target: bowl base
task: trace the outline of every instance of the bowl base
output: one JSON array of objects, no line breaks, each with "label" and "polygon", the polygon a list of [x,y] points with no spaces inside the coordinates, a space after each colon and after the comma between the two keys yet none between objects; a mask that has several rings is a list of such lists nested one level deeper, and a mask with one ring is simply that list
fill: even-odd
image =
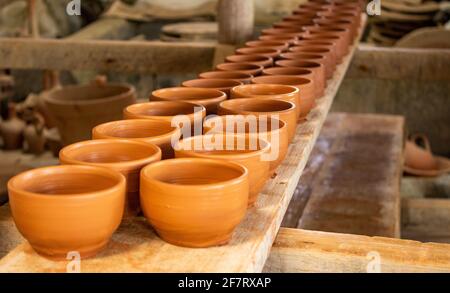
[{"label": "bowl base", "polygon": [[192,237],[186,237],[186,235],[181,235],[177,233],[169,233],[157,231],[158,235],[165,241],[171,244],[178,246],[193,248],[204,248],[218,246],[227,245],[231,238],[232,232],[227,234],[208,237],[195,237],[198,239],[192,239]]},{"label": "bowl base", "polygon": [[71,252],[78,252],[80,256],[80,259],[84,259],[91,258],[97,255],[100,251],[104,249],[109,241],[109,239],[100,243],[83,248],[81,249],[75,249],[65,252],[60,251],[62,250],[57,250],[50,248],[37,246],[30,243],[30,244],[36,253],[43,257],[53,261],[70,261],[74,259],[68,254]]}]

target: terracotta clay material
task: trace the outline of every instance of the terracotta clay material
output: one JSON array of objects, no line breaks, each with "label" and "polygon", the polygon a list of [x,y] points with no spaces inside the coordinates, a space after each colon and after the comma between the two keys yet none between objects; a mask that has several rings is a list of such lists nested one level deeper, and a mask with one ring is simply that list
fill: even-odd
[{"label": "terracotta clay material", "polygon": [[181,130],[177,127],[173,127],[170,122],[162,120],[152,119],[132,119],[128,120],[122,120],[110,122],[96,126],[92,131],[92,139],[112,139],[116,138],[121,139],[130,139],[150,143],[159,147],[162,152],[162,159],[174,158],[174,151],[171,144],[172,137],[180,138],[181,134]]},{"label": "terracotta clay material", "polygon": [[216,70],[225,71],[236,71],[252,75],[252,76],[256,76],[260,75],[264,67],[262,66],[249,63],[244,63],[238,62],[240,63],[235,62],[237,63],[223,63],[219,64],[216,66]]},{"label": "terracotta clay material", "polygon": [[204,158],[228,161],[238,163],[247,168],[250,187],[249,192],[248,206],[252,206],[256,201],[259,194],[270,176],[270,160],[264,159],[264,155],[270,153],[270,143],[266,140],[257,137],[253,137],[242,135],[238,135],[231,133],[215,133],[206,135],[190,137],[179,142],[178,149],[175,153],[177,158],[189,157],[194,158]]},{"label": "terracotta clay material", "polygon": [[341,49],[344,53],[345,56],[349,51],[349,49],[351,42],[351,38],[350,31],[347,29],[338,28],[322,27],[319,26],[308,30],[308,35],[310,35],[315,36],[313,35],[322,36],[336,36],[340,38],[341,45]]},{"label": "terracotta clay material", "polygon": [[328,49],[331,55],[331,57],[335,65],[334,64],[334,69],[336,68],[335,67],[338,63],[338,56],[336,50],[336,46],[333,42],[309,40],[300,39],[295,42],[294,46],[290,47],[289,52],[298,53],[304,52],[304,48],[307,47],[313,47],[323,49]]},{"label": "terracotta clay material", "polygon": [[239,63],[248,63],[258,65],[265,67],[269,67],[273,66],[273,59],[270,57],[268,57],[260,55],[252,55],[246,54],[248,55],[232,55],[228,56],[225,58],[226,62]]},{"label": "terracotta clay material", "polygon": [[266,41],[279,41],[288,43],[289,45],[293,45],[297,39],[297,34],[279,34],[277,35],[263,35],[258,38],[259,40]]},{"label": "terracotta clay material", "polygon": [[286,21],[280,21],[273,24],[273,27],[276,28],[287,28],[302,29],[304,26],[313,24],[313,20],[311,18],[310,20]]},{"label": "terracotta clay material", "polygon": [[205,120],[203,127],[205,134],[220,133],[231,133],[249,136],[267,140],[270,144],[271,152],[275,152],[278,154],[270,163],[270,174],[274,173],[276,169],[282,162],[286,156],[288,150],[289,142],[286,122],[276,119],[265,118],[251,116],[235,115],[226,115],[224,116],[218,116],[209,118]]},{"label": "terracotta clay material", "polygon": [[300,29],[292,28],[265,28],[267,29],[263,29],[261,32],[262,35],[288,35],[292,37],[298,37],[304,32]]},{"label": "terracotta clay material", "polygon": [[325,70],[323,64],[316,62],[300,60],[280,60],[276,62],[276,66],[287,67],[296,67],[311,70],[314,76],[314,83],[316,98],[320,98],[324,93],[325,86],[326,80]]},{"label": "terracotta clay material", "polygon": [[204,88],[215,89],[224,92],[228,97],[230,94],[230,89],[235,86],[242,85],[243,83],[239,81],[230,79],[194,79],[192,80],[184,81],[181,86],[192,88]]},{"label": "terracotta clay material", "polygon": [[295,76],[305,78],[314,81],[314,75],[312,71],[308,69],[306,69],[295,67],[274,67],[266,69],[263,72],[263,76],[266,75],[280,75]]},{"label": "terracotta clay material", "polygon": [[300,77],[285,75],[269,75],[267,76],[262,76],[252,79],[252,83],[257,84],[274,84],[294,86],[299,89],[299,103],[297,104],[299,111],[299,119],[301,120],[305,119],[307,115],[314,106],[315,104],[315,94],[313,80]]},{"label": "terracotta clay material", "polygon": [[314,35],[309,34],[302,37],[303,40],[312,41],[322,41],[331,42],[333,43],[335,47],[336,59],[336,63],[338,64],[342,63],[342,59],[346,54],[346,50],[342,37],[337,36],[324,33],[325,34],[312,34]]},{"label": "terracotta clay material", "polygon": [[22,173],[12,178],[8,183],[9,200],[13,218],[18,230],[29,242],[36,252],[48,258],[56,260],[66,260],[68,252],[77,251],[83,259],[93,256],[105,247],[114,231],[118,228],[123,214],[125,198],[125,178],[118,172],[104,168],[83,166],[57,166],[36,169]]},{"label": "terracotta clay material", "polygon": [[100,139],[80,142],[70,145],[62,149],[59,154],[60,163],[67,165],[84,165],[102,167],[106,169],[118,171],[125,176],[127,183],[125,211],[127,216],[135,216],[140,212],[139,193],[139,172],[145,166],[151,163],[161,160],[161,151],[158,146],[148,143],[139,141],[120,139]]},{"label": "terracotta clay material", "polygon": [[298,114],[294,103],[280,100],[266,99],[251,99],[248,98],[244,99],[233,99],[222,102],[219,106],[219,115],[254,115],[258,117],[263,116],[281,120],[287,124],[289,142],[291,142],[295,136]]},{"label": "terracotta clay material", "polygon": [[228,243],[234,230],[243,219],[247,210],[249,187],[248,172],[246,168],[238,164],[221,160],[216,160],[196,158],[166,160],[145,167],[141,172],[141,192],[140,197],[144,214],[148,221],[155,229],[159,236],[165,241],[175,245],[190,247],[209,247]]},{"label": "terracotta clay material", "polygon": [[283,21],[290,22],[301,22],[304,24],[309,24],[314,22],[311,21],[317,17],[317,13],[312,11],[310,13],[294,14],[287,16],[283,18]]},{"label": "terracotta clay material", "polygon": [[3,149],[10,150],[21,149],[23,142],[24,138],[23,134],[26,124],[23,120],[19,119],[16,112],[16,106],[12,103],[8,103],[8,120],[0,122],[0,134],[3,140]]},{"label": "terracotta clay material", "polygon": [[[333,75],[334,71],[336,67],[336,56],[335,52],[328,48],[312,45],[305,45],[298,47],[298,49],[294,52],[290,52],[293,54],[311,54],[323,56],[325,61],[326,71],[327,78],[331,78]],[[293,59],[295,59],[295,55],[291,55]],[[284,54],[288,54],[290,53],[286,53]]]},{"label": "terracotta clay material", "polygon": [[282,51],[287,51],[288,47],[289,49],[289,44],[285,42],[275,41],[250,41],[245,43],[245,45],[248,47],[259,47],[270,48]]},{"label": "terracotta clay material", "polygon": [[319,63],[323,65],[325,70],[325,74],[327,79],[331,78],[334,72],[335,67],[335,63],[331,56],[329,51],[325,49],[325,53],[316,52],[289,52],[281,54],[280,56],[282,59],[293,60],[300,60],[311,61]]},{"label": "terracotta clay material", "polygon": [[314,21],[318,26],[334,28],[340,28],[347,29],[350,31],[351,41],[356,37],[357,33],[357,27],[353,21],[352,23],[352,19],[347,19],[340,17],[342,18],[330,17],[326,18],[322,17],[323,18],[315,19]]},{"label": "terracotta clay material", "polygon": [[57,88],[49,92],[44,98],[45,102],[53,117],[62,139],[63,145],[85,140],[90,138],[91,129],[97,125],[102,123],[120,119],[122,115],[123,108],[136,102],[136,95],[134,87],[124,84],[90,84],[92,85],[72,86],[66,86],[62,88]]},{"label": "terracotta clay material", "polygon": [[200,73],[198,77],[204,79],[227,79],[236,80],[244,84],[249,84],[251,80],[254,77],[250,74],[248,74],[236,71],[208,71],[210,72],[206,72]]},{"label": "terracotta clay material", "polygon": [[217,105],[221,102],[227,99],[227,95],[223,92],[215,89],[199,88],[173,87],[171,88],[160,89],[152,92],[150,100],[153,101],[185,101],[190,102],[204,106],[206,109],[208,114],[213,114],[217,112]]},{"label": "terracotta clay material", "polygon": [[318,17],[322,19],[343,19],[350,20],[356,29],[360,27],[360,20],[361,22],[360,14],[355,12],[349,11],[334,11],[330,12],[322,12],[318,13]]},{"label": "terracotta clay material", "polygon": [[259,55],[268,57],[273,58],[277,58],[281,51],[276,49],[260,47],[250,48],[245,47],[247,48],[240,48],[235,50],[236,54],[241,55]]}]

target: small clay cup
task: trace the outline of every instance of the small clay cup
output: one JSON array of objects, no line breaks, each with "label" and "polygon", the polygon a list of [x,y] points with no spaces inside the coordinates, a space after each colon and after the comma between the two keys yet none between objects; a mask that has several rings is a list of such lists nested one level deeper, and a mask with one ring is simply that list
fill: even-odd
[{"label": "small clay cup", "polygon": [[243,84],[249,84],[253,76],[250,74],[243,73],[238,71],[208,71],[210,72],[206,72],[200,73],[198,77],[204,79],[227,79],[236,80],[242,83]]},{"label": "small clay cup", "polygon": [[187,247],[208,247],[227,244],[231,238],[233,231],[243,219],[246,213],[248,201],[249,187],[248,172],[246,168],[239,164],[222,160],[215,160],[199,158],[182,158],[162,161],[145,167],[141,172],[141,192],[140,197],[144,214],[148,221],[155,229],[158,235],[165,241],[175,245]]},{"label": "small clay cup", "polygon": [[296,46],[290,48],[290,52],[295,53],[301,53],[321,55],[325,57],[329,63],[331,67],[331,73],[330,71],[326,77],[331,78],[336,68],[337,62],[337,56],[332,43],[322,42],[318,41],[317,43],[310,43],[307,41],[303,43],[297,41]]},{"label": "small clay cup", "polygon": [[236,54],[241,55],[259,55],[269,57],[274,59],[278,57],[278,55],[282,52],[279,50],[270,48],[258,47],[251,48],[245,47],[246,48],[240,48],[235,50]]},{"label": "small clay cup", "polygon": [[246,46],[249,47],[259,47],[270,48],[282,51],[287,51],[288,47],[289,49],[289,44],[285,42],[277,41],[262,41],[258,40],[260,41],[250,41],[245,43]]},{"label": "small clay cup", "polygon": [[[319,63],[323,65],[325,70],[325,74],[327,79],[331,78],[334,72],[335,66],[335,64],[334,59],[332,59],[330,54],[319,53],[307,52],[288,52],[280,55],[281,59],[292,60],[300,60],[311,61]],[[326,51],[326,53],[331,53],[328,51]]]},{"label": "small clay cup", "polygon": [[243,83],[239,81],[230,79],[194,79],[192,80],[184,81],[181,86],[192,88],[206,88],[218,90],[223,92],[229,97],[231,88],[240,85],[244,84]]},{"label": "small clay cup", "polygon": [[295,136],[298,114],[294,103],[281,100],[267,99],[253,99],[245,98],[243,99],[233,99],[222,102],[219,106],[219,115],[253,115],[257,117],[264,117],[273,118],[281,120],[287,124],[289,143],[292,141]]},{"label": "small clay cup", "polygon": [[259,40],[266,41],[279,41],[288,43],[290,46],[294,44],[297,39],[297,35],[296,33],[292,34],[286,33],[287,34],[268,35],[263,35],[258,38]]},{"label": "small clay cup", "polygon": [[325,27],[318,27],[315,29],[308,30],[308,35],[310,36],[325,37],[329,37],[333,36],[339,38],[337,45],[339,46],[338,52],[342,53],[342,56],[344,56],[348,53],[351,40],[350,32],[346,29],[333,28]]},{"label": "small clay cup", "polygon": [[273,24],[273,27],[276,28],[290,28],[301,29],[305,26],[314,24],[313,19],[307,19],[305,20],[295,20],[285,21],[287,20],[277,22]]},{"label": "small clay cup", "polygon": [[273,61],[274,63],[273,58],[260,55],[252,55],[249,54],[245,55],[231,55],[226,57],[225,60],[226,62],[239,63],[248,63],[257,65],[262,66],[265,68],[273,66]]},{"label": "small clay cup", "polygon": [[341,18],[335,17],[322,17],[313,21],[319,26],[334,28],[342,28],[347,29],[350,31],[351,41],[356,37],[357,33],[357,27],[353,19],[349,18],[339,17]]},{"label": "small clay cup", "polygon": [[233,133],[214,133],[206,135],[190,137],[179,142],[175,154],[177,158],[189,157],[198,158],[204,158],[229,161],[238,163],[247,168],[250,187],[249,192],[248,206],[252,206],[256,201],[259,194],[270,176],[270,159],[263,156],[269,154],[270,150],[270,143],[266,140],[253,136],[238,135]]},{"label": "small clay cup", "polygon": [[225,71],[236,71],[252,75],[252,76],[256,76],[260,75],[264,67],[262,66],[249,63],[244,63],[238,62],[240,63],[234,62],[236,63],[223,63],[219,64],[216,66],[216,70]]},{"label": "small clay cup", "polygon": [[274,67],[266,69],[263,72],[263,76],[269,75],[276,75],[295,76],[305,78],[314,81],[314,75],[312,71],[308,69],[306,69],[295,67]]},{"label": "small clay cup", "polygon": [[162,152],[162,159],[174,158],[174,151],[171,144],[172,138],[181,138],[181,130],[177,127],[172,126],[170,122],[162,120],[152,119],[130,119],[128,120],[120,120],[107,123],[96,126],[92,131],[92,139],[129,139],[141,141],[153,144],[159,147]]},{"label": "small clay cup", "polygon": [[227,95],[223,92],[215,89],[199,88],[175,87],[167,88],[156,90],[152,92],[150,100],[153,101],[181,101],[190,102],[204,106],[207,110],[207,114],[215,114],[217,111],[217,105],[221,102],[227,99]]},{"label": "small clay cup", "polygon": [[62,165],[82,165],[102,167],[106,169],[118,171],[124,175],[126,179],[127,187],[125,210],[125,216],[130,217],[138,215],[140,211],[139,194],[139,172],[145,166],[151,163],[161,160],[161,151],[158,146],[148,143],[139,141],[120,139],[101,139],[97,140],[92,140],[76,143],[63,148],[59,154],[59,159]]},{"label": "small clay cup", "polygon": [[118,172],[104,168],[85,166],[55,166],[34,169],[20,174],[9,180],[8,185],[9,200],[13,218],[19,232],[26,238],[37,253],[53,260],[66,260],[67,254],[72,251],[78,251],[82,259],[94,256],[105,247],[114,232],[121,222],[124,210],[126,182],[124,177]]},{"label": "small clay cup", "polygon": [[324,33],[322,34],[312,34],[314,35],[308,34],[306,35],[301,38],[302,40],[313,41],[322,41],[331,42],[334,44],[336,57],[336,63],[338,64],[342,63],[342,59],[346,54],[346,50],[342,37],[337,36]]},{"label": "small clay cup", "polygon": [[303,33],[303,30],[289,27],[290,28],[267,28],[262,30],[261,32],[263,36],[267,36],[270,35],[274,36],[279,35],[284,35],[288,36],[288,35],[292,37],[297,38]]}]

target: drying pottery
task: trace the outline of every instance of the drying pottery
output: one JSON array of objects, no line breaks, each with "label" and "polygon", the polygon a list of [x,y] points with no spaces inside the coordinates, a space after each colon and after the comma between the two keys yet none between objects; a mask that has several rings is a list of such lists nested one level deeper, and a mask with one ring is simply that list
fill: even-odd
[{"label": "drying pottery", "polygon": [[277,35],[284,35],[293,37],[297,38],[303,34],[303,32],[301,29],[291,28],[265,28],[267,29],[263,29],[261,32],[263,36],[268,35],[276,36]]},{"label": "drying pottery", "polygon": [[7,150],[13,150],[22,148],[23,140],[23,132],[25,128],[25,122],[18,118],[15,104],[9,102],[8,107],[8,120],[0,122],[0,133],[3,140],[3,148]]},{"label": "drying pottery", "polygon": [[308,79],[314,81],[314,75],[312,71],[308,69],[306,69],[295,67],[273,67],[271,68],[266,69],[263,71],[263,75],[279,75],[296,76]]},{"label": "drying pottery", "polygon": [[42,154],[45,150],[46,140],[45,134],[44,132],[45,120],[41,114],[37,113],[33,113],[33,115],[27,123],[23,133],[24,137],[25,143],[27,147],[26,151],[32,154],[38,155]]},{"label": "drying pottery", "polygon": [[250,41],[245,43],[245,45],[248,47],[257,47],[270,48],[282,51],[286,51],[288,49],[289,45],[288,43],[277,41]]},{"label": "drying pottery", "polygon": [[286,21],[280,21],[273,24],[273,27],[276,28],[289,28],[302,29],[304,26],[313,24],[313,20],[311,19],[306,19],[308,20]]},{"label": "drying pottery", "polygon": [[224,92],[228,97],[230,94],[230,89],[235,86],[242,85],[243,83],[239,81],[230,79],[194,79],[192,80],[184,81],[181,86],[192,88],[206,88],[215,89]]},{"label": "drying pottery", "polygon": [[122,120],[105,123],[95,127],[92,131],[92,139],[112,139],[116,138],[123,139],[129,139],[141,141],[153,144],[159,147],[162,152],[162,159],[174,158],[174,151],[171,143],[172,139],[179,139],[181,136],[181,130],[177,127],[172,126],[171,122],[162,120],[152,119],[131,119],[129,120]]},{"label": "drying pottery", "polygon": [[183,101],[190,102],[201,105],[205,107],[208,114],[213,114],[217,112],[217,105],[221,102],[227,99],[227,95],[223,92],[215,89],[199,88],[173,87],[172,88],[158,89],[160,90],[153,91],[150,100],[153,101]]},{"label": "drying pottery", "polygon": [[253,136],[238,135],[231,133],[215,133],[211,134],[191,137],[180,141],[175,152],[177,158],[189,157],[190,158],[204,158],[228,161],[238,163],[248,169],[248,178],[250,186],[249,191],[248,206],[252,206],[256,201],[259,194],[270,176],[270,164],[273,159],[269,157],[270,149],[270,143],[266,140]]},{"label": "drying pottery", "polygon": [[311,61],[319,63],[323,65],[325,70],[325,74],[327,79],[331,78],[333,74],[335,65],[332,60],[330,55],[308,52],[288,52],[280,55],[281,59],[294,60],[298,60]]},{"label": "drying pottery", "polygon": [[238,62],[240,63],[234,62],[236,63],[222,63],[217,65],[215,69],[222,71],[236,71],[252,75],[252,76],[256,76],[260,75],[264,67],[262,66],[249,63],[244,63]]},{"label": "drying pottery", "polygon": [[125,212],[126,216],[135,216],[140,212],[139,193],[139,172],[145,166],[151,163],[161,160],[161,151],[158,146],[148,143],[139,141],[120,139],[101,139],[97,140],[84,141],[67,146],[60,151],[59,158],[62,164],[95,166],[117,171],[126,177],[126,197]]},{"label": "drying pottery", "polygon": [[316,28],[308,29],[308,35],[313,36],[318,36],[327,37],[332,36],[339,37],[340,47],[340,48],[344,54],[342,55],[346,55],[348,53],[350,44],[351,44],[351,38],[350,31],[347,29],[336,28],[324,27],[314,27]]},{"label": "drying pottery", "polygon": [[315,92],[313,80],[295,76],[283,75],[269,75],[267,76],[262,76],[252,79],[252,83],[257,84],[274,84],[294,86],[299,89],[299,101],[298,105],[299,113],[299,119],[301,120],[305,119],[307,115],[313,107],[315,103]]},{"label": "drying pottery", "polygon": [[324,64],[326,72],[327,78],[331,78],[332,77],[337,64],[336,61],[336,53],[329,48],[312,45],[308,45],[304,44],[305,45],[299,46],[294,52],[284,53],[287,54],[291,54],[290,56],[284,55],[287,59],[297,59],[297,56],[301,58],[302,54],[319,55],[323,57]]},{"label": "drying pottery", "polygon": [[313,21],[319,26],[323,27],[348,29],[350,31],[351,41],[357,36],[357,28],[351,19],[340,17],[341,18],[335,17],[322,17]]},{"label": "drying pottery", "polygon": [[250,99],[233,99],[222,102],[219,106],[219,115],[234,115],[238,114],[243,115],[253,115],[257,117],[267,117],[281,120],[287,124],[289,142],[291,142],[295,136],[298,114],[294,103],[280,100],[266,99]]},{"label": "drying pottery", "polygon": [[338,36],[324,33],[325,34],[312,34],[314,35],[309,34],[305,36],[302,37],[302,39],[312,41],[322,41],[331,42],[334,44],[336,56],[336,63],[339,64],[341,63],[343,58],[346,54],[346,49],[342,38]]},{"label": "drying pottery", "polygon": [[265,67],[269,67],[273,66],[273,59],[270,57],[268,57],[260,55],[252,55],[249,54],[245,55],[231,55],[226,57],[225,60],[226,62],[241,63],[248,63],[258,65]]},{"label": "drying pottery", "polygon": [[270,174],[273,174],[278,166],[282,163],[288,151],[289,141],[286,123],[280,120],[267,118],[268,117],[260,118],[251,116],[235,115],[226,115],[224,116],[218,116],[209,118],[205,120],[203,127],[205,134],[222,133],[230,134],[229,133],[244,135],[251,137],[254,137],[266,140],[270,143],[270,152],[276,155],[270,162]]},{"label": "drying pottery", "polygon": [[236,80],[242,83],[243,84],[249,84],[251,80],[254,77],[250,74],[248,74],[236,71],[210,71],[208,72],[204,72],[199,74],[199,78],[206,79],[227,79]]},{"label": "drying pottery", "polygon": [[236,54],[241,55],[259,55],[268,57],[273,58],[277,58],[281,51],[276,49],[260,47],[256,47],[252,48],[240,48],[235,50]]},{"label": "drying pottery", "polygon": [[209,247],[228,243],[234,230],[243,219],[247,209],[249,189],[248,172],[246,168],[238,164],[221,160],[215,160],[195,158],[165,160],[145,167],[141,172],[141,192],[140,197],[144,214],[148,221],[155,229],[158,235],[165,241],[175,245],[190,247]]},{"label": "drying pottery", "polygon": [[295,34],[287,34],[269,35],[263,35],[258,38],[259,40],[266,41],[279,41],[288,43],[290,46],[294,44],[297,39],[297,34],[293,33]]},{"label": "drying pottery", "polygon": [[78,251],[83,259],[93,256],[105,246],[113,233],[119,226],[123,215],[125,196],[125,178],[118,172],[104,168],[85,166],[56,166],[36,169],[22,173],[12,178],[8,183],[9,200],[13,218],[18,230],[29,242],[36,252],[48,258],[59,260],[66,260],[67,254],[72,251]]},{"label": "drying pottery", "polygon": [[61,88],[57,88],[49,92],[44,97],[45,102],[53,117],[61,136],[62,142],[65,145],[80,141],[89,139],[92,128],[99,124],[120,119],[122,115],[123,108],[136,102],[136,94],[133,86],[124,84],[100,83],[92,83],[94,84],[79,86],[68,86]]}]

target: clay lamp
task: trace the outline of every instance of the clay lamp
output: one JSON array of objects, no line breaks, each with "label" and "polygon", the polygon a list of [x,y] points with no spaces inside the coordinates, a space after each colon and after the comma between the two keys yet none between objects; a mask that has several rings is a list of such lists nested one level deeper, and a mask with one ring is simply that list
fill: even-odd
[{"label": "clay lamp", "polygon": [[280,50],[270,48],[258,47],[251,48],[247,47],[243,48],[236,49],[236,54],[241,55],[259,55],[273,58],[274,59],[278,57],[281,52]]},{"label": "clay lamp", "polygon": [[225,60],[226,62],[239,63],[248,63],[266,67],[264,68],[273,66],[273,59],[270,57],[268,57],[260,55],[252,55],[249,54],[245,55],[231,55],[226,57]]},{"label": "clay lamp", "polygon": [[216,65],[216,69],[220,71],[236,71],[252,75],[253,76],[257,76],[261,73],[264,68],[263,66],[253,64],[249,63],[242,63],[238,62],[240,63],[223,63]]},{"label": "clay lamp", "polygon": [[254,77],[250,74],[243,73],[238,71],[210,71],[208,72],[204,72],[199,74],[198,77],[204,79],[229,79],[238,81],[242,83],[243,84],[249,84],[251,79]]},{"label": "clay lamp", "polygon": [[218,90],[224,92],[228,97],[230,93],[230,89],[235,86],[242,85],[243,83],[239,81],[230,79],[194,79],[192,80],[184,81],[182,84],[183,87],[196,88],[206,88]]},{"label": "clay lamp", "polygon": [[249,47],[253,47],[251,48],[257,47],[270,48],[282,51],[287,51],[289,47],[289,44],[285,42],[277,41],[264,41],[259,40],[255,41],[250,41],[245,43],[246,46]]},{"label": "clay lamp", "polygon": [[323,64],[325,69],[326,78],[328,79],[332,77],[334,72],[335,66],[335,62],[331,55],[331,51],[325,48],[321,49],[316,49],[316,52],[310,52],[306,51],[300,52],[289,52],[281,54],[280,57],[287,60],[304,60],[311,61]]}]

